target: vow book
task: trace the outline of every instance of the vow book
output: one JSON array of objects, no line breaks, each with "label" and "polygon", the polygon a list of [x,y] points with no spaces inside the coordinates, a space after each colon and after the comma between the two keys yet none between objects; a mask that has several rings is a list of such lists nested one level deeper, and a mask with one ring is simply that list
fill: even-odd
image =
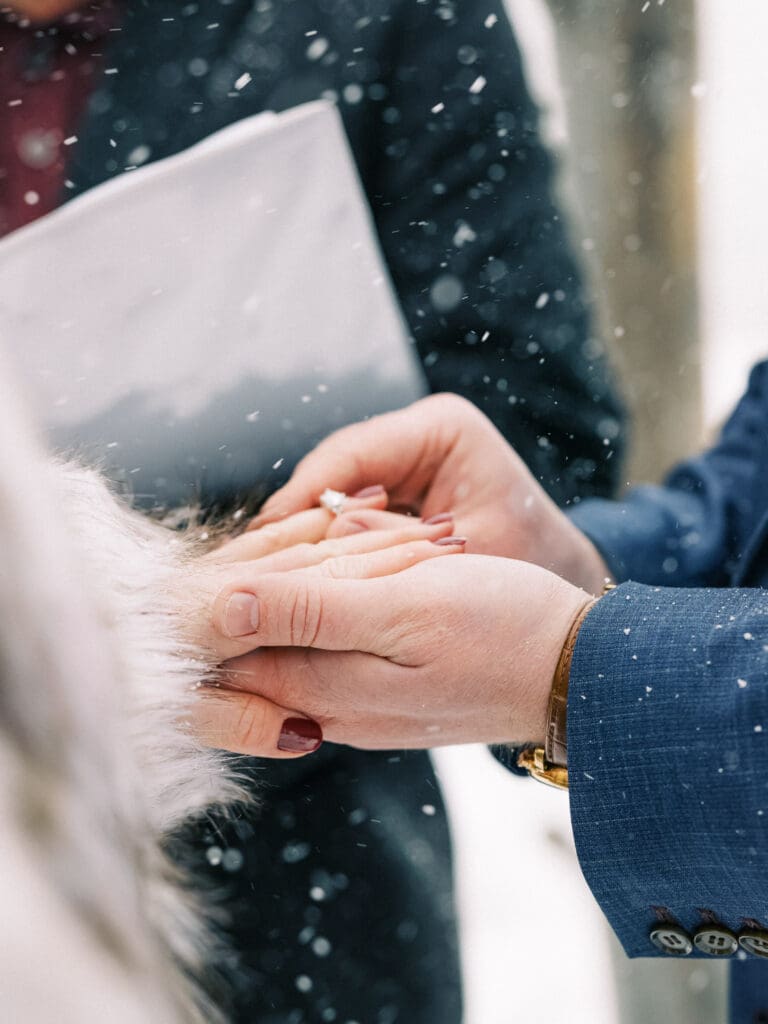
[{"label": "vow book", "polygon": [[0,342],[15,356],[35,410],[54,448],[77,449],[126,484],[139,504],[168,506],[195,500],[226,502],[255,488],[267,493],[284,479],[291,466],[323,436],[343,424],[409,403],[424,392],[424,384],[383,259],[338,113],[329,103],[311,103],[278,115],[264,114],[236,123],[179,155],[123,175],[94,189],[0,243]]}]

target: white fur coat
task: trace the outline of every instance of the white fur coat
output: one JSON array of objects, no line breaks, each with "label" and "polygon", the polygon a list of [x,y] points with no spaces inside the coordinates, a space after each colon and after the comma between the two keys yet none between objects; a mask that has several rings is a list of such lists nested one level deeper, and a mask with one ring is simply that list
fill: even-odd
[{"label": "white fur coat", "polygon": [[200,748],[183,724],[195,687],[212,669],[204,653],[191,650],[182,642],[176,600],[189,554],[185,540],[122,506],[94,472],[47,457],[28,426],[5,368],[0,365],[0,828],[0,997],[3,1020],[33,1024],[97,1024],[177,1024],[218,1019],[189,980],[205,957],[210,938],[202,910],[161,851],[162,836],[188,816],[241,796],[220,755]]}]

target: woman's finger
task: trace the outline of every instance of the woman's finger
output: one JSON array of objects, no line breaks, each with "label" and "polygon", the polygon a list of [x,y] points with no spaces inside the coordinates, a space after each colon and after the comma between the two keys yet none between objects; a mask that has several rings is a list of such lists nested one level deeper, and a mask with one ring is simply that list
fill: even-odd
[{"label": "woman's finger", "polygon": [[366,531],[399,531],[407,528],[408,524],[418,524],[428,527],[441,528],[447,534],[451,532],[453,524],[453,514],[448,512],[433,516],[426,520],[389,511],[370,509],[346,512],[336,518],[330,523],[327,533],[327,538],[342,537]]},{"label": "woman's finger", "polygon": [[317,722],[298,713],[286,710],[260,695],[242,692],[234,694],[223,688],[207,687],[198,691],[199,697],[192,709],[192,725],[200,742],[207,746],[255,756],[284,759],[300,757],[319,749],[323,739],[322,731]]},{"label": "woman's finger", "polygon": [[419,520],[401,516],[392,516],[398,528],[363,531],[322,541],[315,544],[302,543],[258,560],[258,569],[263,572],[287,571],[314,566],[332,558],[363,554],[415,540],[437,540],[452,533],[452,523],[447,521],[431,524],[423,523]]},{"label": "woman's finger", "polygon": [[293,515],[279,522],[275,522],[256,530],[250,530],[228,541],[220,547],[206,556],[209,560],[220,562],[248,561],[263,558],[283,549],[302,543],[315,543],[324,538],[333,518],[332,514],[323,508],[313,508]]},{"label": "woman's finger", "polygon": [[420,748],[443,745],[462,740],[462,733],[446,721],[436,706],[432,718],[423,710],[416,717],[409,708],[415,688],[421,685],[419,670],[394,663],[387,659],[359,653],[274,648],[257,651],[227,663],[225,672],[226,686],[232,700],[218,710],[217,730],[223,744],[228,749],[234,741],[232,733],[237,723],[239,703],[254,693],[276,702],[301,707],[321,725],[325,740],[369,749]]},{"label": "woman's finger", "polygon": [[305,572],[338,579],[369,579],[393,575],[429,559],[462,552],[466,543],[466,538],[449,536],[434,540],[415,540],[394,546],[372,551],[365,554],[348,554],[328,559],[309,569]]},{"label": "woman's finger", "polygon": [[[197,709],[192,723],[203,743],[236,752],[263,756],[272,738],[265,743],[259,729],[251,730],[246,725],[254,707],[250,700],[262,701],[271,708],[295,702],[313,717],[308,720],[342,739],[343,723],[359,723],[361,712],[359,696],[361,686],[368,686],[378,694],[391,688],[393,678],[399,681],[406,671],[381,658],[355,652],[309,651],[286,648],[260,650],[227,663],[224,674],[224,685],[213,693],[216,699]],[[279,751],[269,756],[291,756]]]},{"label": "woman's finger", "polygon": [[[244,533],[226,543],[207,556],[211,560],[222,562],[245,561],[261,558],[301,543],[313,544],[324,539],[335,515],[325,508],[311,508],[255,529],[250,525]],[[354,510],[385,508],[387,503],[387,495],[383,487],[373,487],[367,494],[347,499],[345,507]]]}]

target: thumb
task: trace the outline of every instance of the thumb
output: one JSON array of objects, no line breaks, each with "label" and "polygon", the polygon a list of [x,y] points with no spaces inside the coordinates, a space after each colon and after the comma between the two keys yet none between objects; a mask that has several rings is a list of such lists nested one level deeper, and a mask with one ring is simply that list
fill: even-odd
[{"label": "thumb", "polygon": [[256,522],[261,523],[310,507],[317,503],[319,495],[328,487],[353,494],[373,484],[380,484],[388,491],[395,504],[412,504],[430,484],[433,475],[453,440],[454,429],[445,430],[446,423],[451,424],[450,412],[456,401],[450,396],[430,396],[405,409],[381,415],[339,430],[322,442],[298,464],[290,481],[266,502]]},{"label": "thumb", "polygon": [[255,756],[274,758],[293,758],[313,752],[319,748],[323,739],[322,731],[317,722],[298,713],[286,710],[259,695],[210,687],[201,690],[192,710],[192,726],[200,742],[207,746]]},{"label": "thumb", "polygon": [[220,660],[228,659],[260,647],[309,647],[338,651],[357,650],[374,654],[383,654],[389,636],[403,616],[402,589],[389,586],[390,577],[378,579],[339,579],[302,570],[292,572],[263,574],[244,586],[231,585],[223,589],[214,601],[211,619],[212,635],[208,642]]}]

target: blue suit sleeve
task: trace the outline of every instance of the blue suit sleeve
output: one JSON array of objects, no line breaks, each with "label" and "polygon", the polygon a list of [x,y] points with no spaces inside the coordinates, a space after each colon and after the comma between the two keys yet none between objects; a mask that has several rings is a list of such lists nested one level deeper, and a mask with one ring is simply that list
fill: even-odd
[{"label": "blue suit sleeve", "polygon": [[768,922],[768,593],[755,589],[660,589],[632,583],[621,586],[596,604],[583,625],[575,650],[569,686],[568,735],[571,816],[580,862],[589,885],[629,956],[658,955],[648,938],[659,907],[664,908],[691,932],[702,923],[700,910],[708,911],[736,932],[745,918]]},{"label": "blue suit sleeve", "polygon": [[575,506],[569,514],[573,522],[595,543],[616,578],[673,587],[722,586],[731,577],[768,503],[768,365],[765,361],[754,368],[745,394],[726,425],[716,445],[702,455],[679,465],[661,486],[640,486],[631,491],[624,502],[590,499]]}]

